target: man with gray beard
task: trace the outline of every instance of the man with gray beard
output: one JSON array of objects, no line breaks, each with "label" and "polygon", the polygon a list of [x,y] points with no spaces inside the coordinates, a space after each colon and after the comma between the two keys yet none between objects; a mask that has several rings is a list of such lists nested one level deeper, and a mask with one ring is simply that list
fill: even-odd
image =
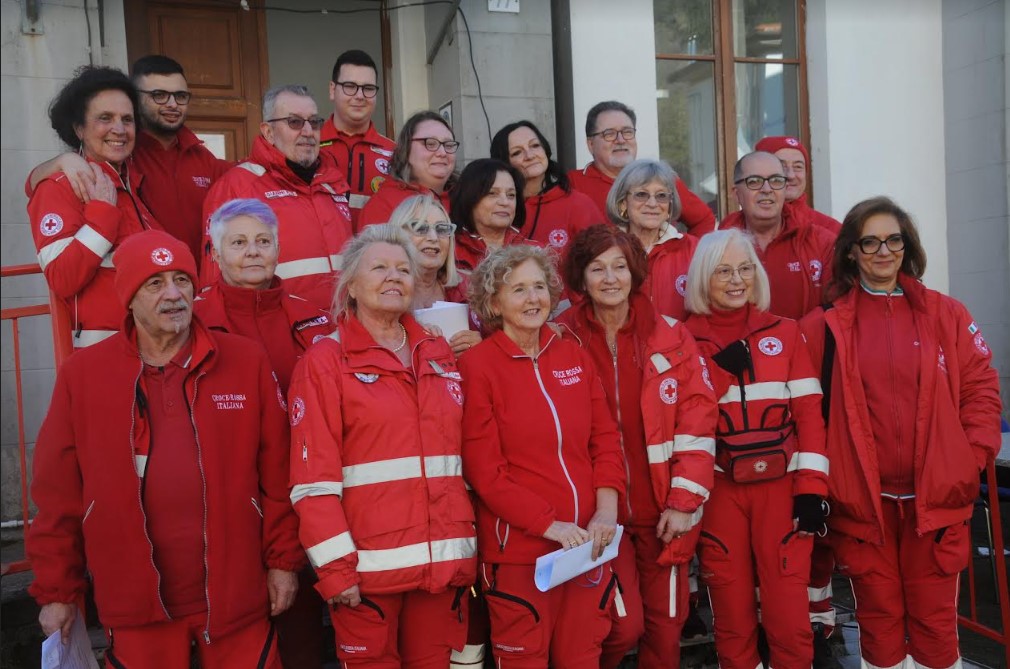
[{"label": "man with gray beard", "polygon": [[269,618],[289,608],[297,590],[296,572],[305,564],[287,488],[289,436],[283,399],[263,348],[251,339],[209,330],[192,316],[196,263],[186,245],[166,233],[152,230],[129,236],[114,254],[116,295],[128,311],[121,332],[72,356],[60,370],[50,408],[39,435],[34,456],[32,494],[39,511],[30,529],[27,550],[36,577],[30,591],[41,607],[39,620],[44,632],[68,635],[91,576],[95,600],[110,643],[107,658],[112,666],[188,669],[194,640],[201,667],[261,666],[280,669],[274,630]]}]

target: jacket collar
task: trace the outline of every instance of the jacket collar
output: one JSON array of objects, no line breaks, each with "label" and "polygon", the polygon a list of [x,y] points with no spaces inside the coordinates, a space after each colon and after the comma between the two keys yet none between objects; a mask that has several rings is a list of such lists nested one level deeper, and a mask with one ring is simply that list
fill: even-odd
[{"label": "jacket collar", "polygon": [[368,128],[364,133],[351,135],[344,132],[336,127],[334,121],[334,116],[332,113],[323,126],[321,133],[321,143],[325,144],[329,144],[339,139],[360,139],[372,144],[378,144],[380,140],[385,139],[375,128],[374,123],[370,121]]},{"label": "jacket collar", "polygon": [[[205,364],[209,365],[213,364],[213,359],[216,352],[216,344],[210,332],[206,327],[194,314],[190,326],[190,336],[192,343],[192,355],[189,363],[185,365],[190,372]],[[137,339],[136,325],[131,312],[127,310],[122,329],[116,336],[120,338],[124,351],[130,356],[141,360]]]},{"label": "jacket collar", "polygon": [[329,184],[337,194],[345,194],[349,189],[342,174],[336,167],[335,159],[327,152],[321,151],[318,158],[318,165],[314,176],[311,185],[306,184],[304,180],[297,176],[288,165],[284,154],[268,142],[260,135],[255,138],[249,159],[253,162],[260,164],[275,175],[286,181],[289,186],[296,190],[308,190],[322,184]]},{"label": "jacket collar", "polygon": [[[352,367],[376,367],[393,372],[403,372],[404,368],[395,354],[378,344],[367,330],[353,314],[341,313],[337,319],[340,341]],[[412,360],[413,353],[423,341],[435,339],[433,335],[423,328],[408,311],[400,317],[400,323],[407,331]]]},{"label": "jacket collar", "polygon": [[[508,336],[501,328],[492,334],[490,338],[507,356],[514,358],[529,358],[530,356],[524,351],[513,341]],[[546,351],[548,347],[558,336],[550,327],[545,325],[540,327],[539,338],[540,352],[537,357],[538,359]]]},{"label": "jacket collar", "polygon": [[183,125],[176,133],[176,140],[174,144],[165,149],[159,140],[146,130],[141,129],[137,134],[136,142],[138,146],[143,146],[149,150],[170,150],[177,147],[180,153],[184,153],[195,147],[203,145],[205,143],[197,137],[195,133]]},{"label": "jacket collar", "polygon": [[615,180],[607,175],[595,165],[595,161],[592,161],[583,168],[582,173],[585,176],[601,180],[609,184],[613,184]]}]

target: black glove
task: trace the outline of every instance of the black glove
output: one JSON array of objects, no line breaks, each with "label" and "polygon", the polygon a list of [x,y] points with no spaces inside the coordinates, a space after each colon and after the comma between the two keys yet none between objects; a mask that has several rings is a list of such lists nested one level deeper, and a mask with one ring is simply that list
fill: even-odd
[{"label": "black glove", "polygon": [[793,515],[794,520],[798,520],[797,531],[813,533],[820,532],[824,525],[826,517],[826,508],[823,500],[820,496],[812,494],[801,494],[794,496]]},{"label": "black glove", "polygon": [[737,340],[712,356],[713,361],[726,371],[736,376],[742,375],[743,371],[751,368],[751,357],[745,340]]}]

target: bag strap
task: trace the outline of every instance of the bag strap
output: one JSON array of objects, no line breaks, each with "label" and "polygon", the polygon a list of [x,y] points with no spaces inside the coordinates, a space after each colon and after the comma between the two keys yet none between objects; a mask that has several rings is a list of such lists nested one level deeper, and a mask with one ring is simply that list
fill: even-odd
[{"label": "bag strap", "polygon": [[[825,426],[827,427],[830,409],[830,397],[832,381],[833,363],[836,351],[836,340],[825,318],[825,325],[824,344],[821,371],[822,403],[822,414]],[[825,312],[829,311],[834,305],[830,303],[822,305]]]}]

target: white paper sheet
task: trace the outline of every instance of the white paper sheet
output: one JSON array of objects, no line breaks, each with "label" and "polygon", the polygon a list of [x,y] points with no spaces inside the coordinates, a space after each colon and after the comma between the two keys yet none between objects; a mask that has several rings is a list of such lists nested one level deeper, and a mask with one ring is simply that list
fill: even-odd
[{"label": "white paper sheet", "polygon": [[84,622],[82,613],[78,611],[71,629],[71,633],[65,645],[62,641],[59,629],[42,642],[41,669],[99,669]]},{"label": "white paper sheet", "polygon": [[440,301],[436,301],[431,308],[419,309],[413,312],[414,318],[423,325],[433,325],[439,327],[442,331],[444,338],[448,341],[458,332],[469,328],[468,316],[469,314],[467,305],[456,303]]},{"label": "white paper sheet", "polygon": [[618,525],[614,539],[604,550],[601,556],[596,560],[591,559],[593,542],[588,542],[569,550],[561,549],[537,558],[534,577],[536,586],[542,593],[554,587],[603,564],[616,557],[623,532],[623,526]]}]

